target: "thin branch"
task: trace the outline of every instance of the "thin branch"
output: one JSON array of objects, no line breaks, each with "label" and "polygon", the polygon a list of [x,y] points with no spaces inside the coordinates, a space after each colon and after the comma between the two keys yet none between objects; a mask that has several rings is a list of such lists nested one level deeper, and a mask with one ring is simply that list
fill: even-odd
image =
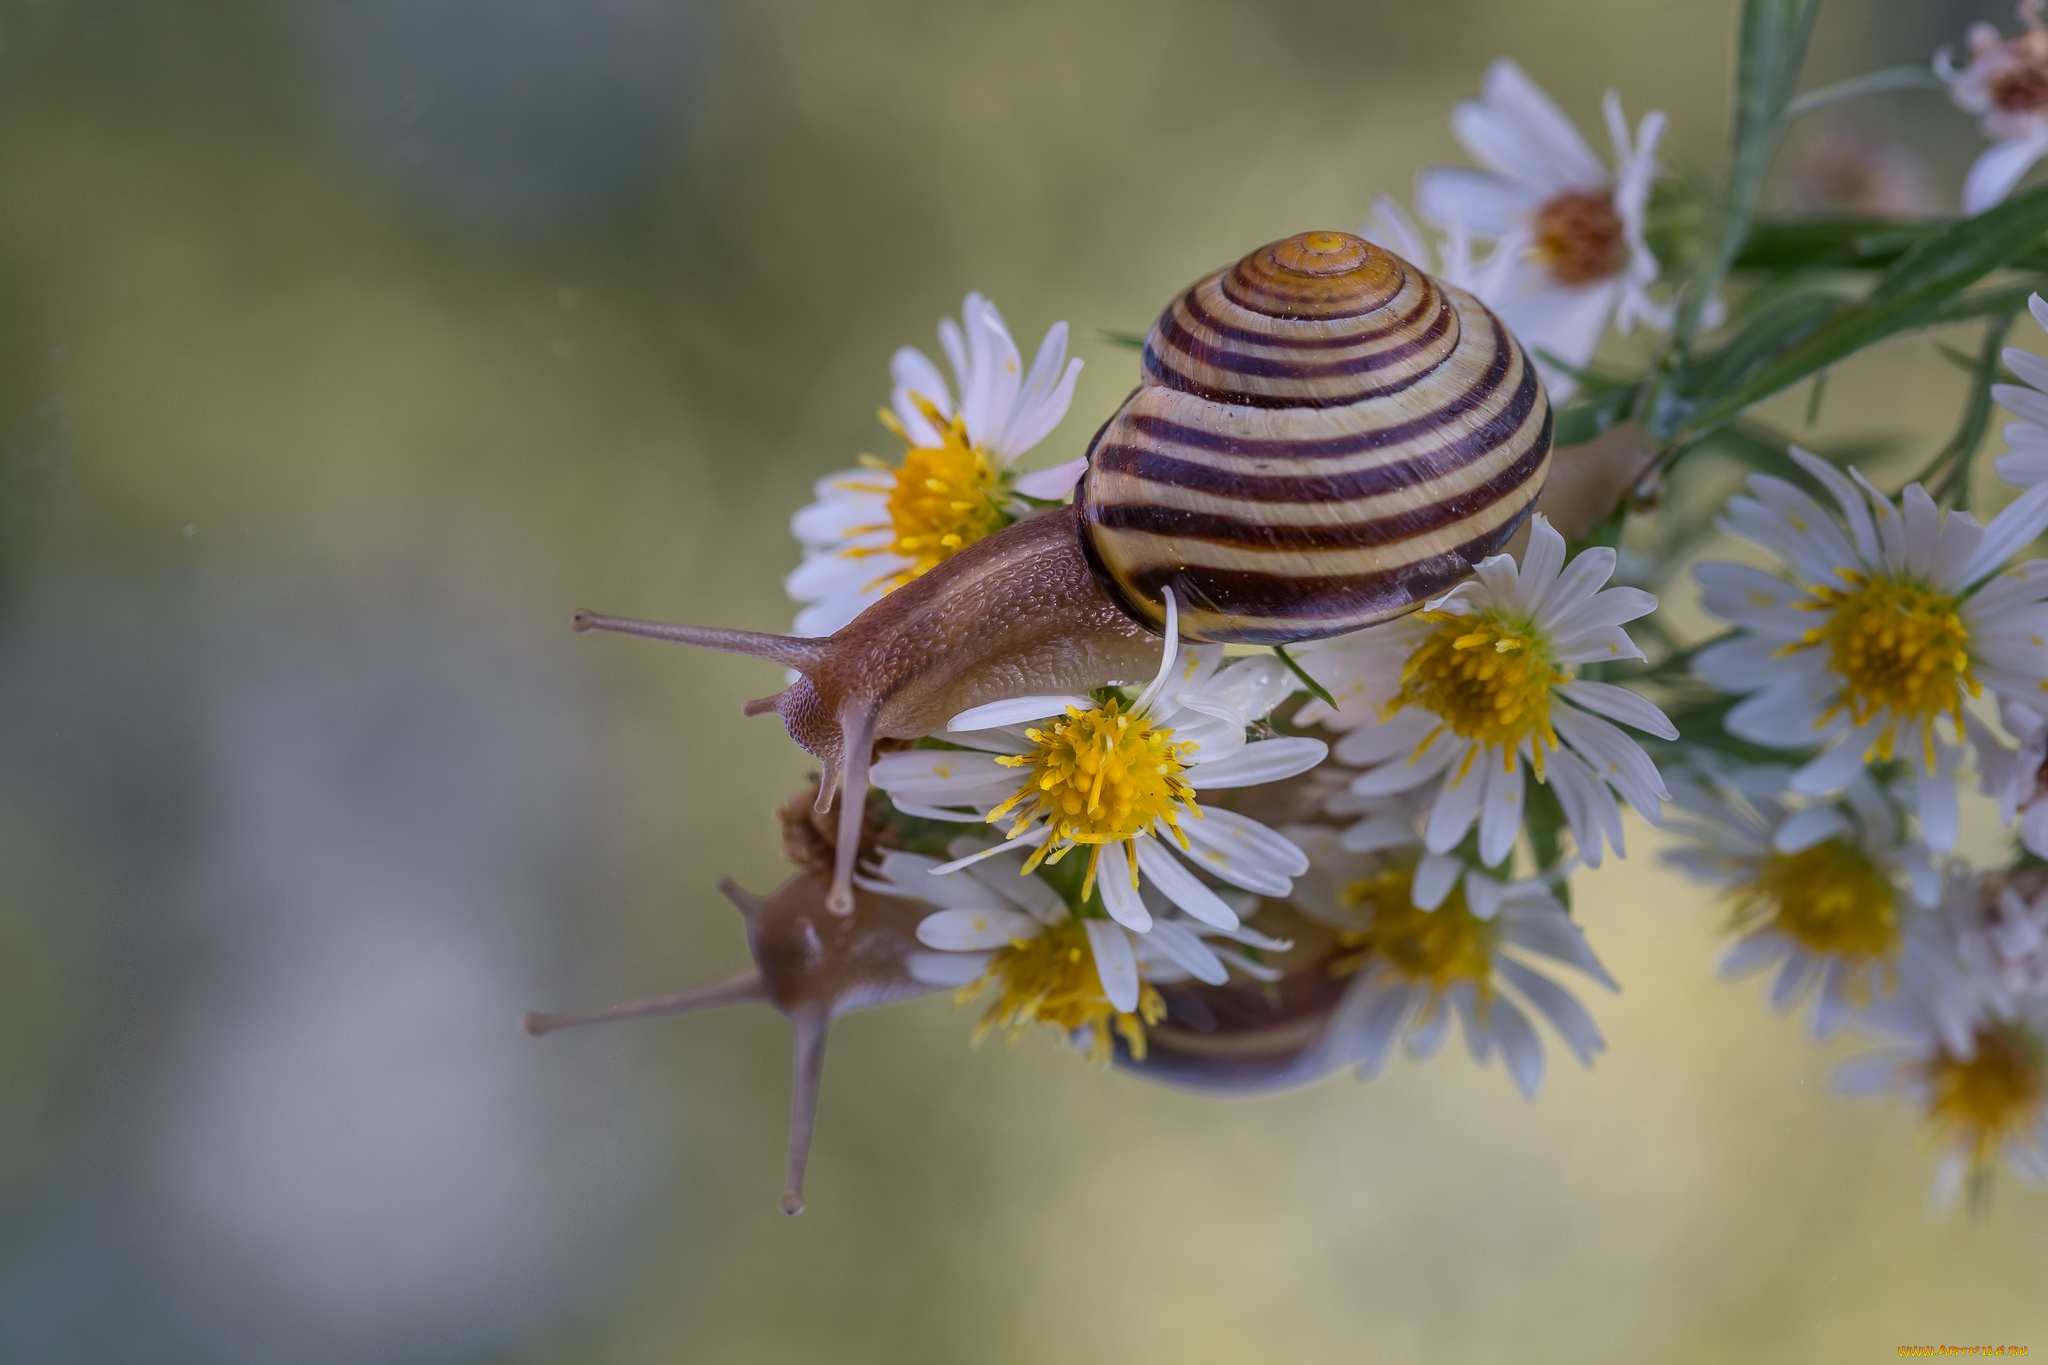
[{"label": "thin branch", "polygon": [[1920,63],[1878,69],[1803,93],[1792,100],[1787,109],[1788,117],[1797,118],[1831,105],[1878,94],[1915,89],[1942,90],[1944,85],[1928,66]]}]

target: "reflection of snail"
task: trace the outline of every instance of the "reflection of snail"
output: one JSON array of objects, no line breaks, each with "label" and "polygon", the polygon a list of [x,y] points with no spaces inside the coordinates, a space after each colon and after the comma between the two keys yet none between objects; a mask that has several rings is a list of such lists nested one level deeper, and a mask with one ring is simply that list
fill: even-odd
[{"label": "reflection of snail", "polygon": [[[931,906],[857,890],[855,912],[843,917],[824,912],[829,880],[821,871],[803,869],[768,897],[757,896],[722,878],[720,888],[742,911],[755,967],[723,981],[592,1010],[526,1016],[525,1027],[535,1036],[574,1026],[697,1012],[735,1004],[768,1003],[790,1019],[795,1041],[794,1081],[783,1211],[801,1213],[803,1180],[817,1110],[827,1030],[844,1013],[914,998],[940,989],[913,976],[910,959],[923,951],[915,929]],[[1211,987],[1192,982],[1165,988],[1167,1019],[1148,1027],[1146,1056],[1137,1061],[1119,1040],[1115,1064],[1147,1080],[1214,1093],[1260,1093],[1305,1084],[1346,1065],[1347,1001],[1357,979],[1333,976],[1331,963],[1338,950],[1332,932],[1281,904],[1267,903],[1262,920],[1302,939],[1275,964],[1283,974],[1272,983],[1237,980]]]},{"label": "reflection of snail", "polygon": [[[1074,506],[1005,527],[877,602],[834,637],[807,639],[577,615],[576,625],[735,651],[785,664],[803,675],[781,694],[749,703],[747,714],[777,711],[794,739],[826,765],[821,810],[843,786],[842,824],[857,829],[874,741],[933,734],[961,710],[1012,696],[1077,692],[1147,676],[1156,658],[1165,589],[1174,591],[1183,639],[1274,644],[1335,635],[1406,613],[1500,547],[1524,520],[1549,470],[1550,411],[1540,380],[1521,347],[1477,300],[1353,235],[1316,231],[1273,243],[1194,284],[1161,315],[1146,341],[1143,382],[1096,436]],[[842,836],[829,904],[838,914],[851,911],[854,838]]]},{"label": "reflection of snail", "polygon": [[795,1068],[786,1183],[781,1206],[790,1213],[802,1212],[802,1185],[819,1095],[826,1035],[831,1023],[843,1013],[929,994],[935,988],[913,979],[906,963],[918,947],[915,930],[927,907],[862,891],[857,894],[857,913],[841,918],[824,912],[829,879],[820,872],[801,871],[768,897],[759,897],[722,878],[719,889],[742,911],[755,968],[725,980],[674,993],[583,1012],[527,1015],[526,1029],[537,1036],[564,1027],[693,1012],[734,1004],[763,1001],[789,1018],[795,1040]]}]

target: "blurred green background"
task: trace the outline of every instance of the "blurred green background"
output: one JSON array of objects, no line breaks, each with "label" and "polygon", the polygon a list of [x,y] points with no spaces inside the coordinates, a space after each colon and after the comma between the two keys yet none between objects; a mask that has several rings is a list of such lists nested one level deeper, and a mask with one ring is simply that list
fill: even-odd
[{"label": "blurred green background", "polygon": [[[722,872],[764,891],[782,879],[773,809],[807,767],[771,720],[740,721],[738,703],[778,685],[758,663],[568,632],[574,607],[773,630],[786,624],[787,519],[817,476],[891,442],[874,421],[896,345],[923,344],[970,287],[998,301],[1026,349],[1064,317],[1087,364],[1073,414],[1040,454],[1070,459],[1135,378],[1134,357],[1094,334],[1142,327],[1179,285],[1263,241],[1312,226],[1348,227],[1427,162],[1457,159],[1446,116],[1495,54],[1513,54],[1591,130],[1603,88],[1672,113],[1667,165],[1709,177],[1719,164],[1732,5],[1724,0],[924,3],[637,0],[13,0],[0,6],[0,1079],[0,1359],[42,1362],[1863,1360],[1938,1341],[2048,1345],[2048,1202],[2008,1184],[1974,1217],[1928,1214],[1929,1155],[1909,1113],[1830,1098],[1827,1051],[1715,971],[1719,910],[1657,869],[1639,824],[1631,863],[1578,881],[1582,917],[1626,990],[1594,1004],[1612,1048],[1591,1075],[1559,1062],[1537,1103],[1460,1055],[1254,1102],[1202,1100],[1087,1067],[1046,1038],[969,1050],[969,1017],[939,998],[844,1022],[835,1036],[805,1217],[776,1212],[788,1073],[786,1029],[766,1010],[528,1040],[520,1012],[676,987],[744,964],[739,922],[710,886]],[[1829,430],[1923,441],[1948,423],[1959,384],[1919,340],[1862,361],[1828,395]],[[1992,5],[1832,3],[1808,83],[1926,54]],[[1904,148],[1942,208],[1981,142],[1935,95],[1854,105],[1839,126]]]}]

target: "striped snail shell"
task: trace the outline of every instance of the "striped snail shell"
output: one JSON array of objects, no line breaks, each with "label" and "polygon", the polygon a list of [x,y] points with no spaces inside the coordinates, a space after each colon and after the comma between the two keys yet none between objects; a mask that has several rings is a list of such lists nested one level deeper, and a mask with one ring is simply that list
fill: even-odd
[{"label": "striped snail shell", "polygon": [[962,711],[1007,697],[1075,693],[1148,677],[1156,664],[1167,589],[1179,604],[1179,635],[1187,640],[1276,644],[1340,634],[1411,611],[1504,545],[1526,518],[1550,468],[1551,415],[1539,377],[1522,347],[1478,300],[1356,236],[1312,231],[1266,246],[1189,287],[1162,315],[1146,342],[1143,382],[1096,436],[1074,505],[1016,522],[966,548],[878,601],[831,638],[801,638],[577,613],[576,626],[748,654],[798,671],[785,691],[746,704],[746,714],[778,713],[792,738],[825,765],[819,812],[841,791],[839,853],[827,904],[838,915],[853,911],[854,849],[875,741],[931,735]]},{"label": "striped snail shell", "polygon": [[1193,284],[1159,317],[1145,342],[1142,383],[1096,437],[1078,497],[1090,561],[1119,605],[1155,630],[1163,624],[1162,588],[1173,588],[1186,640],[1273,644],[1337,635],[1402,614],[1444,589],[1507,541],[1527,515],[1548,472],[1552,417],[1540,380],[1523,348],[1479,301],[1359,237],[1313,231],[1270,244]]}]

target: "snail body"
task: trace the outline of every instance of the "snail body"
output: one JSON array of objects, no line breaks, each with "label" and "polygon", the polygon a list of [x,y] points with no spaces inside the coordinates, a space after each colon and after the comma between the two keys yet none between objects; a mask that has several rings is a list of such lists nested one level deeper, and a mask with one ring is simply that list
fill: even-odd
[{"label": "snail body", "polygon": [[747,704],[747,715],[777,712],[794,740],[826,764],[819,811],[845,790],[830,908],[851,912],[855,840],[875,740],[933,734],[964,709],[1012,696],[1078,692],[1146,677],[1155,664],[1169,590],[1179,607],[1178,633],[1185,640],[1274,644],[1336,635],[1411,611],[1506,543],[1527,516],[1549,469],[1551,417],[1539,377],[1524,350],[1479,301],[1356,236],[1314,231],[1276,242],[1195,283],[1164,312],[1147,337],[1142,383],[1095,436],[1073,506],[1010,524],[879,600],[834,637],[813,639],[660,624],[578,613],[576,625],[739,652],[793,667],[802,677],[782,693]]}]

